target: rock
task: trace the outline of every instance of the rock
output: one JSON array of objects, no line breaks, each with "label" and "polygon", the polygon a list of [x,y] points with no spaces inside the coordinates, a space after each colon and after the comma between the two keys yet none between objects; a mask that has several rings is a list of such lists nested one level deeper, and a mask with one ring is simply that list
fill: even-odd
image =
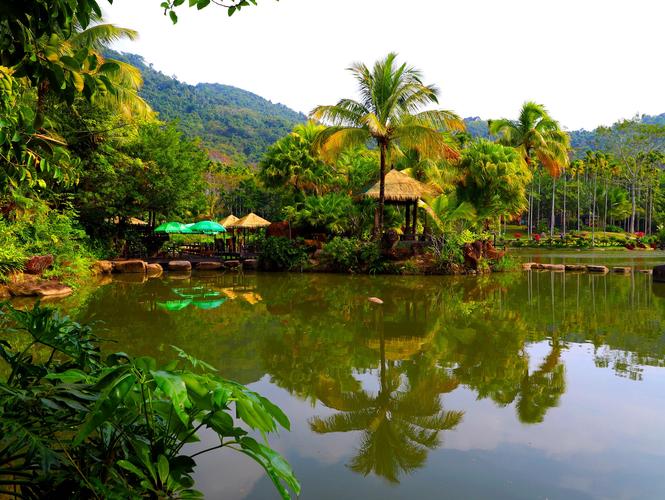
[{"label": "rock", "polygon": [[33,257],[27,261],[24,268],[24,272],[28,274],[40,275],[47,269],[52,266],[54,262],[54,257],[50,254],[46,254],[48,255],[36,256]]},{"label": "rock", "polygon": [[632,268],[630,267],[612,267],[612,271],[613,273],[624,274],[631,274],[632,272]]},{"label": "rock", "polygon": [[72,289],[65,285],[58,283],[47,283],[43,285],[40,285],[37,289],[37,295],[44,298],[59,297],[63,297],[72,294]]},{"label": "rock", "polygon": [[587,265],[586,267],[588,272],[593,273],[600,273],[604,274],[609,272],[609,270],[606,266],[598,265]]},{"label": "rock", "polygon": [[252,269],[256,269],[258,263],[257,259],[245,259],[242,264],[243,268]]},{"label": "rock", "polygon": [[0,299],[2,299],[11,297],[11,295],[9,287],[5,285],[0,285]]},{"label": "rock", "polygon": [[665,265],[659,265],[654,267],[652,271],[653,279],[654,282],[665,282]]},{"label": "rock", "polygon": [[227,260],[223,262],[225,268],[230,269],[235,269],[239,267],[240,265],[240,261],[238,260]]},{"label": "rock", "polygon": [[183,272],[187,272],[191,271],[192,267],[190,261],[170,261],[168,264],[169,271]]},{"label": "rock", "polygon": [[108,274],[112,273],[113,269],[113,262],[106,260],[99,260],[92,264],[92,269],[95,274]]},{"label": "rock", "polygon": [[569,272],[583,272],[587,270],[587,266],[586,265],[578,264],[566,264],[565,266],[565,270]]},{"label": "rock", "polygon": [[53,297],[59,297],[68,295],[72,293],[72,289],[69,287],[57,282],[51,281],[33,282],[35,281],[24,281],[12,283],[8,286],[12,296],[19,297],[23,297],[38,296],[46,298]]},{"label": "rock", "polygon": [[551,271],[556,272],[564,272],[565,270],[565,265],[561,264],[551,264],[549,268]]},{"label": "rock", "polygon": [[223,266],[221,262],[201,262],[196,265],[196,269],[199,270],[218,270],[222,268]]},{"label": "rock", "polygon": [[376,304],[382,304],[384,303],[383,300],[380,299],[376,297],[369,297],[368,300],[369,301]]},{"label": "rock", "polygon": [[113,263],[113,272],[120,273],[141,273],[145,274],[147,265],[144,261],[136,259],[131,259],[133,260],[115,261]]},{"label": "rock", "polygon": [[146,274],[136,273],[122,273],[114,275],[113,280],[115,282],[129,284],[142,284],[147,282],[148,278]]},{"label": "rock", "polygon": [[536,269],[538,264],[534,262],[529,262],[525,263],[522,263],[522,269],[525,270],[529,270]]},{"label": "rock", "polygon": [[163,272],[163,269],[161,265],[157,263],[150,263],[152,264],[147,264],[146,269],[146,273],[149,278],[155,278],[161,276]]},{"label": "rock", "polygon": [[650,275],[654,272],[650,269],[640,269],[639,272],[642,273],[649,275]]}]

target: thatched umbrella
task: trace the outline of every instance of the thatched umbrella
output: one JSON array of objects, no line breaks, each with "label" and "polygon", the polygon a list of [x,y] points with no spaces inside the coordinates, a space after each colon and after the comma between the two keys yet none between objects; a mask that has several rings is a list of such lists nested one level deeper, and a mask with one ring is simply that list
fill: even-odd
[{"label": "thatched umbrella", "polygon": [[239,218],[232,214],[231,214],[218,222],[227,229],[232,228],[233,224],[239,220]]},{"label": "thatched umbrella", "polygon": [[243,245],[246,240],[246,230],[254,230],[267,227],[271,225],[271,222],[268,221],[253,213],[250,213],[237,221],[231,225],[231,228],[241,230],[243,231]]},{"label": "thatched umbrella", "polygon": [[[417,208],[419,200],[428,195],[432,194],[432,190],[426,185],[399,171],[393,169],[386,174],[384,193],[386,204],[403,205],[406,207],[406,233],[409,233],[411,218],[410,213],[413,205],[412,230],[415,236],[417,221]],[[364,196],[375,199],[379,199],[380,181],[378,181],[365,192]]]}]

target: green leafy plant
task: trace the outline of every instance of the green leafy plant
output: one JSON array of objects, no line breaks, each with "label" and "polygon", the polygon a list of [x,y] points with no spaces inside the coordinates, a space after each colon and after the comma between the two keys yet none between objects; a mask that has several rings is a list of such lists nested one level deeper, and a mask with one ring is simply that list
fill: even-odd
[{"label": "green leafy plant", "polygon": [[[0,359],[4,360],[8,376],[0,379],[0,492],[21,498],[94,497],[198,498],[202,495],[194,489],[193,473],[198,455],[222,449],[231,449],[249,456],[264,469],[283,498],[290,498],[289,488],[297,495],[301,488],[288,463],[268,446],[265,436],[281,427],[289,430],[289,420],[280,409],[265,398],[242,385],[218,376],[213,367],[174,347],[179,358],[160,366],[150,357],[132,357],[125,353],[115,353],[103,360],[98,341],[90,327],[79,324],[53,310],[37,304],[32,310],[20,311],[5,304],[1,318],[11,340],[0,340]],[[204,427],[218,435],[218,445],[192,453],[186,446],[198,440],[198,431]],[[248,434],[251,429],[264,435],[263,443]]]},{"label": "green leafy plant", "polygon": [[295,241],[282,237],[268,237],[261,243],[260,266],[266,270],[286,270],[288,271],[300,268],[307,262],[307,254],[304,246],[302,240]]}]

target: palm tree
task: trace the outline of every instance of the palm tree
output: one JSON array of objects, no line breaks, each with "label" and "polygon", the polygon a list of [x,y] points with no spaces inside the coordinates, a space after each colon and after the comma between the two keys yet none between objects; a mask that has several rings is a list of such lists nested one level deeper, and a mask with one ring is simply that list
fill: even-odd
[{"label": "palm tree", "polygon": [[[489,122],[489,130],[492,135],[498,135],[501,143],[517,148],[528,165],[533,168],[535,160],[544,167],[553,178],[557,177],[562,169],[569,163],[568,153],[570,148],[570,140],[568,134],[560,128],[558,122],[552,119],[544,106],[533,102],[526,102],[522,107],[518,120],[500,119]],[[531,234],[532,218],[532,206],[533,192],[529,197],[529,214],[528,233]],[[552,222],[554,217],[552,206]]]},{"label": "palm tree", "polygon": [[420,71],[405,64],[397,65],[395,53],[390,53],[384,59],[377,61],[371,71],[365,64],[355,63],[349,68],[358,82],[360,101],[344,98],[334,105],[316,107],[311,113],[311,117],[328,125],[319,135],[316,143],[324,155],[335,157],[348,147],[365,145],[370,141],[375,141],[380,153],[380,181],[378,213],[375,222],[375,237],[380,237],[383,231],[386,162],[400,152],[400,148],[418,150],[424,157],[453,159],[459,156],[457,148],[449,142],[441,131],[464,130],[464,122],[452,111],[433,110],[419,111],[425,106],[438,103],[438,90],[434,85],[423,85]]},{"label": "palm tree", "polygon": [[[85,94],[87,89],[98,104],[106,104],[118,109],[125,117],[130,118],[137,116],[144,118],[153,116],[153,112],[149,105],[137,94],[143,83],[142,75],[139,69],[125,62],[105,57],[102,52],[113,42],[124,39],[134,40],[139,36],[136,31],[111,24],[100,23],[101,18],[95,15],[91,20],[98,23],[83,29],[77,21],[68,38],[59,38],[55,35],[40,41],[44,56],[51,59],[59,59],[65,72],[69,73],[78,91]],[[49,80],[43,80],[38,89],[37,114],[43,114],[45,96],[50,86]],[[94,82],[98,91],[93,94],[90,82]]]}]

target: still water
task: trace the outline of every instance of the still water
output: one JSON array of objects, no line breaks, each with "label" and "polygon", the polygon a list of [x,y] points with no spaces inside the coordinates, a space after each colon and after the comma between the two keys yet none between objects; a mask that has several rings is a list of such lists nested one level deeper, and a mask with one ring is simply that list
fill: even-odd
[{"label": "still water", "polygon": [[[80,321],[98,321],[105,337],[118,341],[107,349],[152,355],[164,360],[174,357],[169,345],[178,346],[218,367],[223,375],[249,385],[281,406],[292,420],[292,430],[273,437],[270,443],[290,461],[303,486],[302,499],[563,498],[665,499],[665,290],[654,288],[648,275],[592,275],[533,271],[478,277],[365,277],[313,274],[196,274],[186,279],[163,278],[141,282],[115,280],[64,306]],[[250,460],[225,452],[201,457],[196,481],[208,498],[243,499],[277,499],[271,483]],[[370,296],[382,298],[383,306],[367,301]]]}]

